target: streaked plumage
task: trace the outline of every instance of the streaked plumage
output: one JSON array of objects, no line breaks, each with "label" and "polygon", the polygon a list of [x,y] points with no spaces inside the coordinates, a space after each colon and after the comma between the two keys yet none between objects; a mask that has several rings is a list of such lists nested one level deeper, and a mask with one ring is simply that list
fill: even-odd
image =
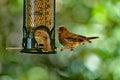
[{"label": "streaked plumage", "polygon": [[92,43],[91,42],[90,40],[98,38],[99,37],[87,37],[73,33],[67,30],[68,29],[63,26],[62,26],[56,31],[58,32],[59,42],[66,48],[72,50],[76,47],[80,45],[85,43],[86,42]]},{"label": "streaked plumage", "polygon": [[47,32],[43,29],[39,29],[37,30],[36,30],[34,34],[36,42],[37,42],[37,46],[35,47],[40,48],[41,48],[41,44],[43,46],[43,50],[46,51],[51,51],[50,38]]}]

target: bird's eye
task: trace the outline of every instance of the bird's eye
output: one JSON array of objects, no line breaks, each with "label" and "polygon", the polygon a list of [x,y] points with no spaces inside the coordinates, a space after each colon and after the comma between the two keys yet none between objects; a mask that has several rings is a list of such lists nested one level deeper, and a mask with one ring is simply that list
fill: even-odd
[{"label": "bird's eye", "polygon": [[61,27],[62,32],[64,30],[66,29],[63,27]]},{"label": "bird's eye", "polygon": [[61,27],[60,29],[61,33],[63,30]]},{"label": "bird's eye", "polygon": [[63,31],[63,29],[60,30]]}]

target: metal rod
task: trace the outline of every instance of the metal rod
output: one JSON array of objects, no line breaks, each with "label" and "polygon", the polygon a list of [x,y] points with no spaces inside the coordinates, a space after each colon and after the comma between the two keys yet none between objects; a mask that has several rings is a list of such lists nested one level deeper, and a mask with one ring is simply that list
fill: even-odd
[{"label": "metal rod", "polygon": [[7,47],[6,50],[20,50],[24,48],[21,47]]},{"label": "metal rod", "polygon": [[[6,50],[22,50],[24,48],[20,47],[7,47]],[[56,48],[55,50],[57,51],[62,50],[69,50],[66,48]]]}]

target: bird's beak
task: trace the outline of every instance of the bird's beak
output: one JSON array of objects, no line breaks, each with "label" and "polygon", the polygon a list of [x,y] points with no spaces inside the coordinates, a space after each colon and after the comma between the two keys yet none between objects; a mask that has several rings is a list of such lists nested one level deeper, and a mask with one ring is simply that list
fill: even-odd
[{"label": "bird's beak", "polygon": [[56,33],[60,33],[59,30],[56,30]]}]

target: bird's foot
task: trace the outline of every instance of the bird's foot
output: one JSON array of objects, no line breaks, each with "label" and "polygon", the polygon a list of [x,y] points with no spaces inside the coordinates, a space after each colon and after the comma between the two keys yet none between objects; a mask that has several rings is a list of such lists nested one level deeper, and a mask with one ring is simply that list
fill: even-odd
[{"label": "bird's foot", "polygon": [[75,49],[71,48],[70,51],[73,51]]},{"label": "bird's foot", "polygon": [[62,51],[63,51],[63,48],[59,49]]},{"label": "bird's foot", "polygon": [[68,50],[73,51],[75,49],[71,48],[61,48],[60,51],[62,51],[68,49]]}]

